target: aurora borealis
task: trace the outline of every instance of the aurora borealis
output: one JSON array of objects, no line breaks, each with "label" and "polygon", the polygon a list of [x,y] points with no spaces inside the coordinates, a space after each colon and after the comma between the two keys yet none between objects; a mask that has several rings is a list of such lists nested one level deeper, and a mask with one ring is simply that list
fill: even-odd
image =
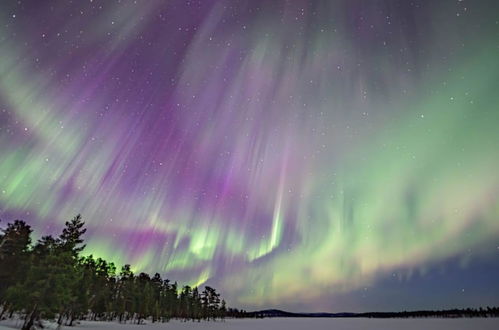
[{"label": "aurora borealis", "polygon": [[[433,277],[429,287],[440,287],[442,279],[499,271],[499,6],[496,1],[319,1],[308,0],[182,1],[2,1],[0,13],[0,219],[23,218],[39,232],[51,233],[76,214],[81,212],[88,228],[86,252],[121,264],[130,262],[136,271],[158,272],[182,283],[193,285],[213,283],[232,305],[249,309],[279,306],[319,310],[375,308],[372,302],[363,302],[363,291],[374,290],[388,279],[409,285]],[[472,286],[469,278],[443,290],[443,300],[458,304],[499,304],[499,284],[486,288],[491,296],[478,296],[463,289],[489,286],[492,281]],[[409,291],[386,305],[427,307],[433,304],[411,305]],[[453,274],[433,278],[450,262]]]}]

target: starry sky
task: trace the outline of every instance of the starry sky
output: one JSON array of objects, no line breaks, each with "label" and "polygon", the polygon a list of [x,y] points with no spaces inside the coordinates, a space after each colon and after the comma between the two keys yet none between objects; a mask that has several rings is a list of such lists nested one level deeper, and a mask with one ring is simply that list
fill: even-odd
[{"label": "starry sky", "polygon": [[0,2],[0,217],[4,222],[20,218],[32,225],[38,235],[58,232],[66,220],[81,212],[88,228],[86,252],[121,264],[132,263],[134,271],[158,272],[185,285],[214,285],[233,307],[252,309],[275,307],[291,310],[320,311],[394,310],[499,305],[499,36],[499,3],[495,1],[379,1],[263,0],[5,1]]}]

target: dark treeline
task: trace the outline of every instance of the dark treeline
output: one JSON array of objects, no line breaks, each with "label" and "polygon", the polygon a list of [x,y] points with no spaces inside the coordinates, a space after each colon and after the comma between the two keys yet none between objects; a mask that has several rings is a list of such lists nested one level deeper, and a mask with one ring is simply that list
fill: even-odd
[{"label": "dark treeline", "polygon": [[499,307],[489,307],[483,308],[481,307],[477,309],[472,308],[460,309],[438,310],[409,311],[399,312],[381,312],[363,313],[358,316],[364,317],[375,318],[415,318],[428,317],[451,318],[460,318],[465,317],[469,318],[478,317],[499,317]]},{"label": "dark treeline", "polygon": [[471,308],[461,309],[437,310],[406,311],[400,312],[379,312],[357,313],[296,313],[273,309],[243,313],[244,317],[262,318],[271,317],[293,317],[332,318],[427,318],[431,317],[438,318],[452,318],[495,317],[499,317],[499,307],[487,307],[475,309]]},{"label": "dark treeline", "polygon": [[22,329],[29,329],[36,324],[41,324],[42,319],[55,319],[59,324],[72,325],[75,320],[99,320],[140,323],[145,319],[150,319],[154,322],[164,322],[174,318],[186,320],[208,320],[223,319],[228,316],[241,317],[246,313],[233,309],[228,309],[225,302],[215,290],[207,285],[201,293],[197,287],[186,286],[179,288],[177,284],[163,278],[157,273],[152,277],[146,273],[134,274],[129,265],[124,265],[118,273],[115,265],[103,259],[80,255],[84,248],[83,236],[86,231],[80,214],[67,223],[58,237],[44,236],[33,245],[31,239],[32,228],[20,219],[6,225],[0,236],[0,319],[23,316],[24,322]]}]

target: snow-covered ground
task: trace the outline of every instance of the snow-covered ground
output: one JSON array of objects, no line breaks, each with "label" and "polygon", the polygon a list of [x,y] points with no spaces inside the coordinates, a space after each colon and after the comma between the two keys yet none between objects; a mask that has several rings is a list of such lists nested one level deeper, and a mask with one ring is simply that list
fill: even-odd
[{"label": "snow-covered ground", "polygon": [[[313,330],[397,330],[401,329],[408,330],[435,330],[439,329],[450,330],[495,330],[499,329],[499,318],[475,319],[354,319],[290,318],[273,318],[271,319],[257,319],[227,320],[224,322],[188,322],[172,321],[168,323],[161,323],[141,325],[122,324],[110,322],[82,322],[74,327],[64,327],[63,329],[83,330],[102,329],[114,330],[115,329],[128,329],[159,330],[163,329],[180,330],[278,330],[302,330],[304,329]],[[4,323],[7,321],[2,321],[0,325],[0,330],[12,329],[13,323]],[[51,328],[50,324],[47,328]]]}]

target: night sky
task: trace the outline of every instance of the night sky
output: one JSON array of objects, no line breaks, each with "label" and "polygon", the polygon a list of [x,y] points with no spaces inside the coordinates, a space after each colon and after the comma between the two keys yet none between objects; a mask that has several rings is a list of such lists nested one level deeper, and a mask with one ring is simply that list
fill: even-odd
[{"label": "night sky", "polygon": [[463,307],[499,305],[499,26],[499,1],[346,1],[281,0],[119,1],[5,1],[0,5],[0,224],[20,218],[32,225],[37,235],[59,232],[65,221],[81,212],[88,228],[86,253],[121,264],[132,263],[134,271],[158,272],[183,285],[214,285],[231,306],[248,309],[275,308],[311,311],[352,311]]}]

